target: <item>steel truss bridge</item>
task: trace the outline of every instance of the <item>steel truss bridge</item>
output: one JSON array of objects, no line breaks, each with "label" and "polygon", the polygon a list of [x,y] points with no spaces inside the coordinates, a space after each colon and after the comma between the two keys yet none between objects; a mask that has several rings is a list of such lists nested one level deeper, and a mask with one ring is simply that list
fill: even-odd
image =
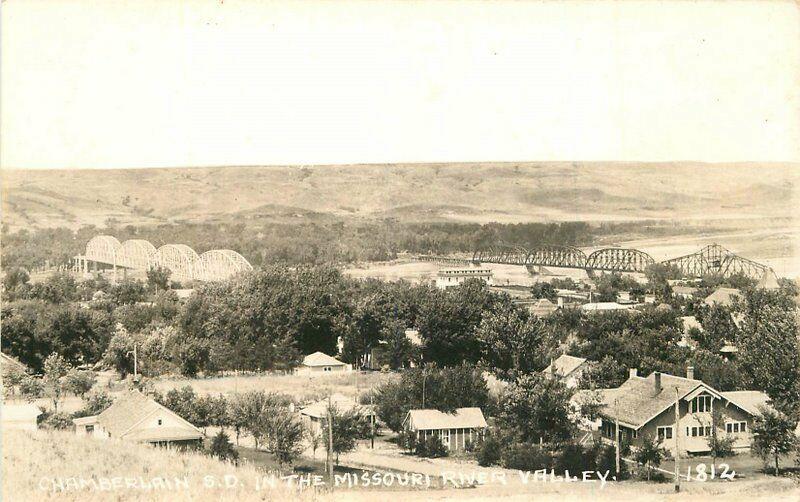
[{"label": "steel truss bridge", "polygon": [[[636,249],[615,247],[599,249],[587,255],[583,250],[570,246],[544,245],[529,249],[519,246],[498,245],[475,251],[471,261],[476,264],[486,263],[583,269],[589,272],[596,271],[642,273],[657,262],[648,254]],[[739,256],[716,244],[705,247],[696,253],[660,262],[661,264],[676,267],[684,277],[698,277],[709,274],[727,277],[740,273],[758,280],[770,267]]]},{"label": "steel truss bridge", "polygon": [[88,272],[90,263],[95,270],[100,266],[104,268],[112,267],[115,273],[118,268],[124,270],[148,270],[159,266],[171,270],[171,279],[182,280],[213,281],[224,280],[238,273],[254,270],[252,265],[237,252],[230,250],[211,250],[199,255],[191,248],[184,244],[167,244],[157,248],[147,240],[133,239],[121,242],[113,236],[101,235],[93,238],[87,243],[85,254],[73,257],[73,270],[77,272]]}]

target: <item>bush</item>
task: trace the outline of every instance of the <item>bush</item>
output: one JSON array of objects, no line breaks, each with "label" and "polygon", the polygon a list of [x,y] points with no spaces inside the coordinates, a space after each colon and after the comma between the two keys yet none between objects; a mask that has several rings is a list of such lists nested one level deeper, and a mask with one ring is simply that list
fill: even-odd
[{"label": "bush", "polygon": [[[608,472],[614,475],[616,458],[615,447],[612,445],[601,446],[597,458],[597,471],[602,472]],[[620,460],[620,471],[616,477],[618,481],[630,478],[629,477],[629,472],[626,463],[622,460]]]},{"label": "bush", "polygon": [[489,434],[482,440],[478,444],[476,454],[476,459],[479,465],[484,467],[496,465],[500,462],[502,450],[502,443],[495,435]]},{"label": "bush", "polygon": [[733,446],[734,438],[730,436],[726,436],[722,437],[718,435],[713,435],[708,442],[712,458],[722,458],[734,456]]},{"label": "bush", "polygon": [[435,436],[428,437],[418,442],[416,446],[416,455],[421,457],[432,458],[446,457],[448,455],[448,451],[438,436],[434,435]]},{"label": "bush", "polygon": [[218,434],[215,435],[208,449],[208,454],[223,461],[231,461],[235,462],[238,458],[239,454],[230,441],[228,435],[221,429]]},{"label": "bush", "polygon": [[417,446],[417,439],[416,432],[404,430],[398,434],[397,439],[397,445],[406,450],[410,453],[414,452]]},{"label": "bush", "polygon": [[502,467],[510,469],[517,469],[527,471],[532,471],[544,469],[549,469],[553,467],[553,459],[551,453],[537,445],[530,443],[519,443],[510,445],[502,451],[500,462]]},{"label": "bush", "polygon": [[68,413],[59,412],[51,413],[45,412],[40,417],[41,422],[40,423],[41,427],[45,429],[62,430],[66,430],[73,427],[72,417]]},{"label": "bush", "polygon": [[569,443],[561,451],[558,456],[555,465],[556,472],[563,472],[567,470],[572,473],[591,470],[592,471],[596,470],[597,464],[597,451],[592,447],[585,448],[579,444]]}]

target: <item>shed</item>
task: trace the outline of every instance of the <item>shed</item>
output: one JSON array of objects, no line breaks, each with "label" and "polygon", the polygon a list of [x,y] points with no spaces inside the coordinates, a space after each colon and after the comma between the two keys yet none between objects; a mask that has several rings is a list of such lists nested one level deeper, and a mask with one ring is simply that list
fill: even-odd
[{"label": "shed", "polygon": [[480,408],[474,407],[456,409],[452,414],[433,409],[417,409],[409,411],[403,423],[404,429],[415,434],[418,440],[434,437],[439,438],[447,449],[451,451],[465,449],[468,441],[473,443],[484,435],[488,425]]}]

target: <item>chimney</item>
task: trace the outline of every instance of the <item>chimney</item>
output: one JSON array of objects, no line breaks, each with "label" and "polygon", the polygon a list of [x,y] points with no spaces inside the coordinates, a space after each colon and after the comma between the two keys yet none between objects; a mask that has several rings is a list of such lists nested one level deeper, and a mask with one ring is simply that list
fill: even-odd
[{"label": "chimney", "polygon": [[688,366],[687,369],[686,374],[686,378],[692,380],[694,380],[694,367],[692,366]]},{"label": "chimney", "polygon": [[659,372],[654,372],[654,394],[656,395],[660,393],[662,389],[661,382],[661,373]]},{"label": "chimney", "polygon": [[630,368],[629,371],[629,378],[632,378],[637,376],[638,374],[638,369],[636,368]]}]

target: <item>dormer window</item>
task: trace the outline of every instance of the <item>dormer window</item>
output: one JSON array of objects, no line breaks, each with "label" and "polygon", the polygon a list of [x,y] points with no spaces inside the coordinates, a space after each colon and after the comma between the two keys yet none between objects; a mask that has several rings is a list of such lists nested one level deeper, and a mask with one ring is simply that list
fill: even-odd
[{"label": "dormer window", "polygon": [[712,396],[706,395],[702,395],[694,398],[691,402],[691,413],[711,412],[711,408]]}]

